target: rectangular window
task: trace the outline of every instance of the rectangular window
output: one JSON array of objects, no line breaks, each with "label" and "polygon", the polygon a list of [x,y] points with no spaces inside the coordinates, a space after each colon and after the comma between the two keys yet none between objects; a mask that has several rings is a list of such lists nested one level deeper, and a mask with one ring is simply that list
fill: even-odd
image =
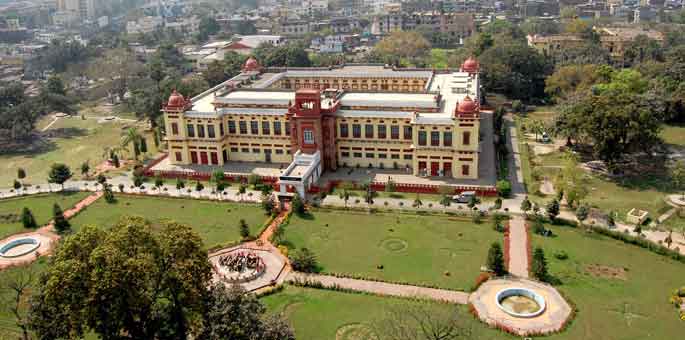
[{"label": "rectangular window", "polygon": [[313,131],[309,129],[305,129],[303,132],[303,136],[304,144],[314,144],[314,138]]},{"label": "rectangular window", "polygon": [[205,138],[205,132],[204,125],[198,124],[197,127],[198,138]]},{"label": "rectangular window", "polygon": [[361,125],[359,124],[354,124],[352,125],[353,131],[353,137],[356,138],[361,138]]},{"label": "rectangular window", "polygon": [[282,122],[276,121],[272,124],[274,124],[274,135],[280,135],[282,134],[281,129],[281,123]]},{"label": "rectangular window", "polygon": [[379,139],[383,139],[387,138],[387,134],[386,125],[378,125],[378,137]]},{"label": "rectangular window", "polygon": [[462,175],[464,176],[468,176],[470,172],[470,166],[468,165],[462,165]]},{"label": "rectangular window", "polygon": [[275,153],[281,155],[279,154],[283,154],[284,153],[282,149],[275,149]]},{"label": "rectangular window", "polygon": [[452,131],[446,131],[444,132],[443,133],[443,145],[447,147],[451,147],[452,145]]},{"label": "rectangular window", "polygon": [[188,137],[195,137],[195,132],[194,125],[190,124],[188,124],[187,127],[187,133]]},{"label": "rectangular window", "polygon": [[290,131],[290,124],[289,122],[285,122],[284,126],[285,134],[286,136],[290,136],[291,132]]},{"label": "rectangular window", "polygon": [[391,159],[400,159],[400,155],[398,154],[391,154]]},{"label": "rectangular window", "polygon": [[256,135],[258,135],[259,134],[258,123],[257,121],[252,121],[251,120],[250,125],[251,134]]},{"label": "rectangular window", "polygon": [[387,154],[378,154],[378,158],[382,159],[386,159],[387,158]]},{"label": "rectangular window", "polygon": [[240,150],[236,147],[231,147],[230,150],[233,154],[233,152],[237,152]]},{"label": "rectangular window", "polygon": [[406,160],[411,160],[413,159],[413,155],[411,154],[405,154],[403,158]]},{"label": "rectangular window", "polygon": [[410,140],[413,138],[412,131],[412,127],[410,126],[404,126],[404,139],[406,140]]},{"label": "rectangular window", "polygon": [[358,158],[362,158],[362,153],[360,152],[356,152],[352,154],[355,156],[353,157]]},{"label": "rectangular window", "polygon": [[420,146],[424,146],[427,145],[427,135],[426,131],[419,131],[418,136],[418,142]]},{"label": "rectangular window", "polygon": [[431,134],[431,146],[440,146],[440,132],[438,131],[432,131]]},{"label": "rectangular window", "polygon": [[366,158],[375,158],[375,157],[374,153],[366,153]]},{"label": "rectangular window", "polygon": [[229,121],[228,122],[228,130],[229,134],[236,134],[236,128],[235,121],[231,120]]},{"label": "rectangular window", "polygon": [[245,121],[241,121],[239,122],[240,134],[246,134],[248,133],[247,128],[247,122]]},{"label": "rectangular window", "polygon": [[182,160],[182,156],[181,152],[175,152],[175,160],[179,162],[183,161]]},{"label": "rectangular window", "polygon": [[249,153],[250,149],[249,151],[249,148],[241,148],[241,152],[245,153]]},{"label": "rectangular window", "polygon": [[374,137],[373,126],[372,124],[366,124],[365,127],[365,138],[366,138],[370,139]]},{"label": "rectangular window", "polygon": [[254,148],[253,147],[252,152],[258,154],[261,152],[260,149],[256,148]]},{"label": "rectangular window", "polygon": [[350,153],[349,155],[349,152],[341,152],[341,157],[349,157]]},{"label": "rectangular window", "polygon": [[207,125],[207,133],[209,138],[214,138],[216,137],[215,133],[215,129],[213,124],[209,124],[211,125]]},{"label": "rectangular window", "polygon": [[398,125],[392,125],[391,128],[391,139],[395,139],[395,140],[400,138],[399,127]]},{"label": "rectangular window", "polygon": [[262,124],[262,134],[265,135],[270,135],[270,123],[267,121],[263,121]]},{"label": "rectangular window", "polygon": [[465,145],[470,145],[471,133],[469,131],[465,131],[463,135],[463,139],[462,144]]},{"label": "rectangular window", "polygon": [[348,125],[349,124],[340,124],[340,137],[342,138],[346,138],[349,136]]},{"label": "rectangular window", "polygon": [[220,136],[224,136],[225,132],[224,134],[225,131],[223,123],[221,123],[220,125],[219,123],[220,131]]},{"label": "rectangular window", "polygon": [[176,123],[171,123],[171,128],[173,136],[174,135],[178,135],[179,131],[178,130],[178,124]]}]

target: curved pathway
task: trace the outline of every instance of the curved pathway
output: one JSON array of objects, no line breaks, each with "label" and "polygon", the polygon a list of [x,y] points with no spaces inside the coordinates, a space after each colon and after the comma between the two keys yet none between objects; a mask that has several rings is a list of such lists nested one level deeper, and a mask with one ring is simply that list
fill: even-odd
[{"label": "curved pathway", "polygon": [[399,284],[338,277],[327,275],[309,274],[298,272],[291,272],[285,280],[289,282],[304,282],[319,283],[326,287],[338,287],[351,290],[381,295],[404,297],[416,297],[439,301],[461,304],[468,304],[469,294],[464,292]]}]

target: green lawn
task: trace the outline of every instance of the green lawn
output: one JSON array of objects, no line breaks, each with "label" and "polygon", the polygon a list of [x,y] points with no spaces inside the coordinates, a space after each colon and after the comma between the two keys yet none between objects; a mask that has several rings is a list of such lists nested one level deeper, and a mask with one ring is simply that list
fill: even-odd
[{"label": "green lawn", "polygon": [[666,144],[669,144],[677,146],[685,146],[685,126],[665,125],[663,130],[661,136]]},{"label": "green lawn", "polygon": [[[569,340],[596,339],[675,339],[682,338],[685,327],[685,322],[678,320],[677,311],[667,302],[672,289],[685,285],[685,264],[655,254],[643,249],[596,234],[588,234],[577,229],[552,226],[552,230],[558,236],[553,238],[533,237],[533,246],[543,246],[549,265],[550,272],[561,280],[562,285],[556,287],[567,295],[578,307],[577,317],[566,332],[549,338]],[[588,272],[588,265],[599,265],[625,271],[622,278],[610,278],[606,276],[597,276]],[[563,250],[568,254],[568,260],[559,260],[552,255]]]},{"label": "green lawn", "polygon": [[[12,282],[11,278],[17,275],[19,271],[32,271],[34,279],[37,281],[40,274],[45,268],[47,264],[47,259],[43,257],[26,267],[20,267],[12,268],[0,271],[0,301],[2,304],[0,307],[0,339],[21,339],[21,331],[16,325],[16,320],[14,316],[7,308],[14,305],[13,300],[16,296],[12,291],[7,288],[7,284]],[[22,308],[28,308],[28,302],[26,298],[22,304]]]},{"label": "green lawn", "polygon": [[387,312],[394,309],[400,308],[408,304],[426,304],[432,309],[450,308],[459,313],[459,317],[463,320],[463,325],[472,331],[470,339],[514,339],[512,337],[500,332],[487,328],[474,319],[467,311],[465,306],[458,306],[425,302],[418,302],[394,298],[331,291],[287,286],[283,292],[261,298],[271,313],[283,313],[293,327],[298,340],[354,340],[370,339],[367,337],[354,336],[351,330],[355,327],[366,329],[374,329],[373,325],[384,319]]},{"label": "green lawn", "polygon": [[[625,220],[625,216],[628,211],[633,208],[637,208],[649,211],[651,219],[655,219],[660,215],[666,212],[669,206],[663,201],[668,193],[660,191],[649,185],[642,187],[634,186],[630,184],[620,185],[614,182],[595,176],[591,176],[588,183],[589,193],[584,201],[605,211],[614,211],[618,213],[620,220]],[[641,179],[646,183],[648,178]]]},{"label": "green lawn", "polygon": [[24,207],[28,207],[32,212],[39,226],[46,224],[52,219],[54,202],[59,204],[62,209],[66,210],[72,207],[78,202],[88,196],[88,193],[78,192],[59,193],[34,195],[18,198],[6,199],[0,200],[0,215],[17,214],[17,220],[9,221],[5,219],[0,219],[0,239],[12,234],[25,231],[20,219],[21,213]]},{"label": "green lawn", "polygon": [[[98,123],[97,119],[90,119],[82,120],[79,116],[69,118],[61,118],[43,134],[50,134],[50,138],[40,138],[30,151],[20,150],[14,153],[0,155],[0,186],[5,187],[11,186],[16,176],[18,167],[24,168],[27,173],[26,183],[45,183],[50,166],[54,163],[64,163],[70,166],[75,178],[80,178],[80,167],[82,163],[88,161],[92,170],[103,161],[103,154],[106,147],[114,147],[120,144],[122,132],[126,127],[133,126],[130,122],[116,122]],[[152,139],[148,136],[148,144],[149,156],[156,153]],[[47,116],[36,125],[46,127],[51,120]],[[127,154],[123,156],[131,156]]]},{"label": "green lawn", "polygon": [[[315,210],[309,218],[293,217],[285,232],[286,239],[296,248],[307,247],[317,255],[320,264],[325,272],[355,275],[389,281],[395,281],[437,286],[457,290],[469,290],[485,261],[487,250],[493,241],[503,241],[503,235],[492,230],[490,223],[485,222],[479,225],[459,219],[437,216],[424,216],[380,213],[372,214],[359,212]],[[377,269],[380,264],[384,269]]]},{"label": "green lawn", "polygon": [[109,227],[125,215],[141,216],[153,222],[165,220],[171,220],[191,226],[202,238],[205,245],[209,248],[219,245],[240,240],[239,229],[239,219],[245,219],[249,226],[252,235],[258,235],[267,219],[262,209],[257,205],[251,204],[184,199],[153,197],[144,197],[116,194],[117,202],[113,204],[109,204],[102,198],[71,220],[72,227],[75,231],[84,225],[93,225]]}]

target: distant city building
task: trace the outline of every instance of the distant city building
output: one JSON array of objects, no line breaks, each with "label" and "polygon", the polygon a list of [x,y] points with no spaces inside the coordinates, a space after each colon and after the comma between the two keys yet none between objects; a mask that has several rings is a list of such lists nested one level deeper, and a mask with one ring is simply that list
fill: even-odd
[{"label": "distant city building", "polygon": [[126,26],[126,30],[128,34],[134,35],[139,34],[145,34],[152,33],[164,24],[164,20],[160,17],[152,16],[147,16],[141,18],[136,21],[131,21],[127,22]]}]

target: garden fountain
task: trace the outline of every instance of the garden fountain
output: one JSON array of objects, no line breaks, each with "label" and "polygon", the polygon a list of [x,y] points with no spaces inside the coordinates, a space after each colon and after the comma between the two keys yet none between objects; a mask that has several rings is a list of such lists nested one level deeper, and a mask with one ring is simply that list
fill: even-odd
[{"label": "garden fountain", "polygon": [[497,306],[506,313],[512,316],[520,318],[530,318],[535,317],[543,313],[546,307],[545,299],[540,295],[529,289],[525,288],[505,288],[498,292],[495,297]]},{"label": "garden fountain", "polygon": [[0,246],[0,257],[5,258],[14,258],[23,256],[31,253],[37,250],[41,246],[41,241],[36,238],[32,237],[22,237],[10,241]]}]

